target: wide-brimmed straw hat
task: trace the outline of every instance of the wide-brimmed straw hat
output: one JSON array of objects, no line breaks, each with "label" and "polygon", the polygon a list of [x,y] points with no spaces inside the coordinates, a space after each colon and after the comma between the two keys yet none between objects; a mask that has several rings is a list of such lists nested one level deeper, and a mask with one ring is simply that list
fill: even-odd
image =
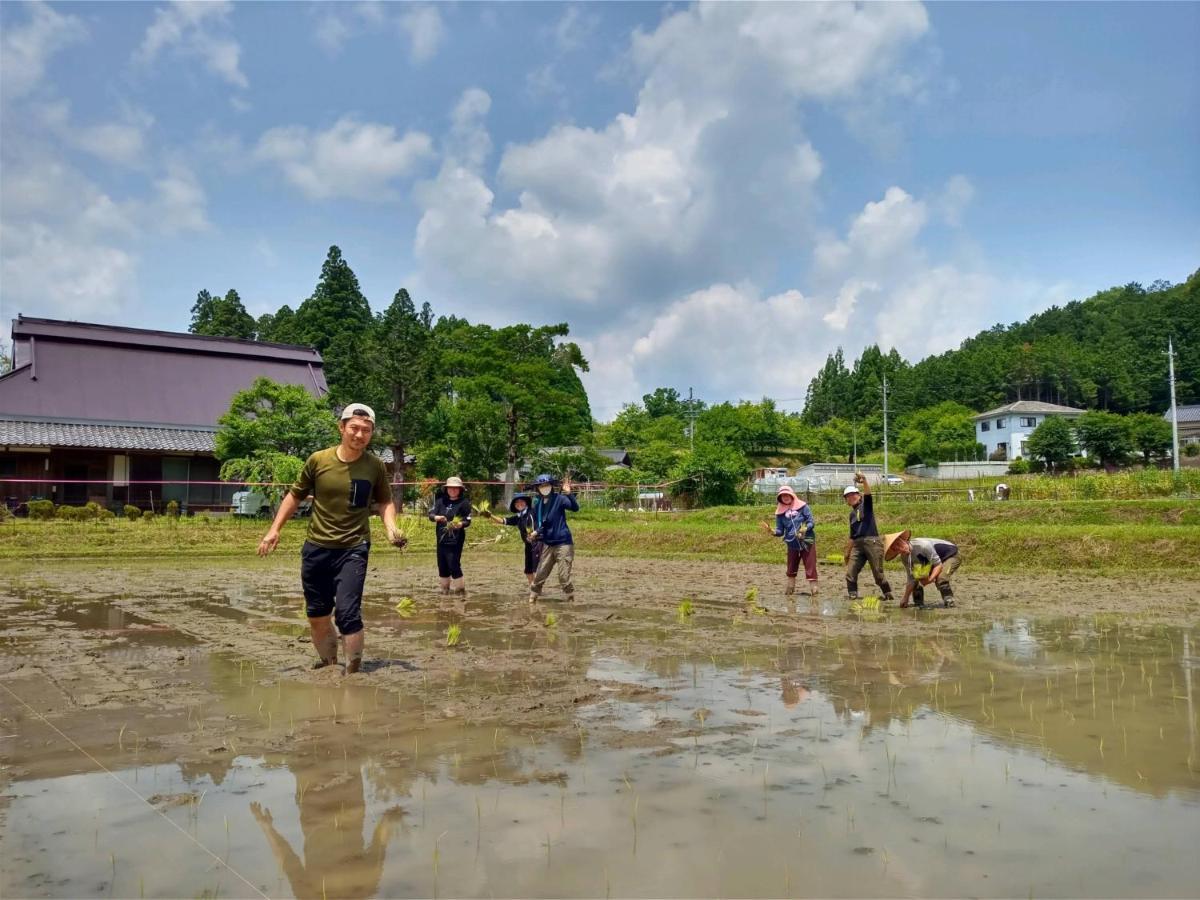
[{"label": "wide-brimmed straw hat", "polygon": [[894,553],[892,548],[897,540],[901,540],[908,541],[911,533],[909,529],[904,531],[885,535],[883,539],[884,551],[884,559],[893,559],[898,553],[898,551]]},{"label": "wide-brimmed straw hat", "polygon": [[461,478],[457,476],[451,476],[444,482],[444,487],[456,487],[461,489],[465,488],[465,485]]}]

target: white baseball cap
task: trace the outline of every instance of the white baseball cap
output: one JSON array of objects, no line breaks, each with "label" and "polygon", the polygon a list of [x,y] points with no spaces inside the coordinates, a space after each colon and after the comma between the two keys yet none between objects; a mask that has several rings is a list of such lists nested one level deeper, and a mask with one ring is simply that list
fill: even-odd
[{"label": "white baseball cap", "polygon": [[369,406],[359,403],[350,403],[343,408],[340,418],[343,422],[354,417],[363,417],[368,418],[374,425],[376,420],[374,410]]},{"label": "white baseball cap", "polygon": [[844,488],[843,492],[843,496],[847,496],[854,493],[861,493],[861,490],[856,485],[851,485]]}]

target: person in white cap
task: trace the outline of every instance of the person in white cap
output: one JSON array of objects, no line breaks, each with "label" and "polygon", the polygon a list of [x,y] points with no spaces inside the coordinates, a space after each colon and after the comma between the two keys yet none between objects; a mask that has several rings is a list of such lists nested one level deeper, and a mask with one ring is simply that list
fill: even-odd
[{"label": "person in white cap", "polygon": [[285,498],[258,549],[259,556],[266,556],[276,549],[282,528],[309,494],[314,500],[305,543],[301,551],[301,575],[313,645],[319,655],[315,668],[337,664],[337,632],[341,632],[347,657],[346,674],[360,671],[365,639],[361,608],[370,544],[370,517],[372,501],[382,518],[390,541],[398,547],[407,542],[396,526],[396,508],[384,462],[367,450],[375,428],[375,412],[366,404],[352,403],[343,408],[339,424],[340,444],[311,454]]},{"label": "person in white cap", "polygon": [[472,505],[466,493],[464,482],[458,476],[450,476],[436,495],[427,517],[436,524],[436,548],[439,579],[442,592],[465,593],[465,579],[461,564],[461,557],[465,542],[465,530],[471,523]]},{"label": "person in white cap", "polygon": [[891,602],[894,598],[883,569],[884,557],[884,547],[875,520],[870,486],[865,476],[860,472],[854,475],[854,484],[845,488],[843,492],[844,498],[850,508],[849,519],[850,538],[846,554],[846,584],[850,600],[858,599],[858,577],[863,567],[869,563],[874,579],[882,594],[884,602]]}]

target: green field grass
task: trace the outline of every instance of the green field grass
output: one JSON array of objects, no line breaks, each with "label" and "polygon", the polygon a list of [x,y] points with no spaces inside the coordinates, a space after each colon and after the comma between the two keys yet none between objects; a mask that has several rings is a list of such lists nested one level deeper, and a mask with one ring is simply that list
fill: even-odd
[{"label": "green field grass", "polygon": [[[958,543],[973,570],[1065,569],[1111,572],[1164,571],[1195,572],[1200,554],[1200,500],[1161,500],[979,503],[907,502],[890,506],[881,496],[875,509],[882,531],[910,529],[919,536],[941,537]],[[267,526],[264,521],[200,518],[176,520],[159,517],[151,522],[116,520],[89,522],[11,520],[0,525],[0,559],[120,558],[170,558],[194,555],[250,558]],[[580,554],[673,559],[704,559],[743,562],[778,562],[784,553],[781,542],[763,533],[758,523],[772,519],[773,507],[720,507],[695,511],[657,514],[586,509],[570,518]],[[847,529],[844,504],[814,505],[820,559],[841,554]],[[501,529],[481,519],[469,531],[469,553],[519,553],[519,539],[514,529]],[[432,553],[433,527],[422,517],[408,516],[401,519],[411,541],[409,553]],[[287,526],[280,544],[282,553],[295,553],[303,540],[305,524],[298,519]],[[385,543],[380,522],[374,519],[377,546]]]}]

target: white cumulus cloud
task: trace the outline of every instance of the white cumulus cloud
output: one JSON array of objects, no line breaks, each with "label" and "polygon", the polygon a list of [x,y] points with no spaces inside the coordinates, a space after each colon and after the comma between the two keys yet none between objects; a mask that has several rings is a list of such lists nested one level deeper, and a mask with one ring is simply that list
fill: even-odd
[{"label": "white cumulus cloud", "polygon": [[[822,157],[802,130],[797,106],[808,99],[837,102],[883,76],[929,26],[920,5],[704,4],[668,15],[652,33],[635,32],[627,61],[641,81],[634,108],[599,126],[558,125],[539,138],[506,146],[493,174],[449,151],[438,175],[416,191],[422,211],[414,248],[427,283],[455,296],[486,296],[490,313],[505,303],[513,316],[569,319],[585,330],[618,310],[627,313],[716,283],[767,282],[780,257],[805,250],[814,232],[814,188],[823,170]],[[564,33],[570,36],[578,20],[567,19]]]},{"label": "white cumulus cloud", "polygon": [[344,197],[362,200],[385,200],[396,196],[392,185],[395,179],[411,174],[418,165],[432,153],[432,142],[428,135],[414,130],[399,136],[392,126],[362,121],[346,116],[324,131],[314,131],[302,126],[289,126],[270,129],[261,136],[253,154],[258,160],[277,164],[287,179],[312,200]]},{"label": "white cumulus cloud", "polygon": [[246,89],[250,83],[240,68],[241,46],[231,33],[229,18],[234,6],[225,0],[176,0],[168,5],[155,10],[154,21],[148,26],[134,60],[146,65],[153,63],[162,53],[172,51],[198,60],[213,74],[235,87]]},{"label": "white cumulus cloud", "polygon": [[57,52],[87,38],[87,29],[81,19],[73,15],[59,13],[45,2],[36,2],[26,5],[27,17],[24,22],[7,26],[0,41],[0,93],[6,100],[25,96],[34,90],[42,80],[49,59]]}]

